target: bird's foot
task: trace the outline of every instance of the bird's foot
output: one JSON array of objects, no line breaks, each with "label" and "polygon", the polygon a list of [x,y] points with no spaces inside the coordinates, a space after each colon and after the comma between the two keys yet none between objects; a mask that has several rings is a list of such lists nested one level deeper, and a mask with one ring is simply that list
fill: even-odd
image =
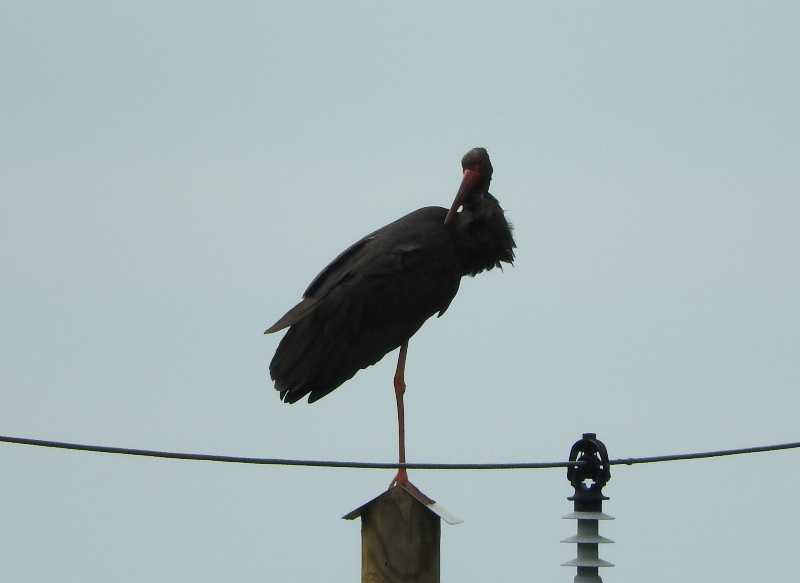
[{"label": "bird's foot", "polygon": [[404,487],[408,491],[416,498],[425,504],[430,505],[435,503],[435,501],[424,494],[415,486],[409,481],[406,468],[400,468],[392,481],[389,488],[400,486]]},{"label": "bird's foot", "polygon": [[410,483],[408,479],[407,470],[404,468],[400,468],[394,478],[390,484],[390,488],[400,485],[404,486]]}]

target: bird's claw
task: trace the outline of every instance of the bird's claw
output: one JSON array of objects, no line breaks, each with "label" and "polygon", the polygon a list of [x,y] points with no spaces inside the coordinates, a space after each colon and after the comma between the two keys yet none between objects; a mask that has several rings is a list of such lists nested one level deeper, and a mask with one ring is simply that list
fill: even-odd
[{"label": "bird's claw", "polygon": [[404,468],[400,468],[392,481],[389,487],[390,489],[397,486],[401,486],[414,496],[417,499],[426,505],[430,505],[435,503],[435,501],[424,494],[408,480],[407,470]]}]

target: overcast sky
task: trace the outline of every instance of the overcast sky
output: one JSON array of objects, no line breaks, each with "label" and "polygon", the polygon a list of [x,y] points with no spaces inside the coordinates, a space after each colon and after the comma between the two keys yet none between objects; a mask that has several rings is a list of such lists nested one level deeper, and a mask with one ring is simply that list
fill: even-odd
[{"label": "overcast sky", "polygon": [[[800,441],[800,6],[795,2],[376,3],[4,2],[0,29],[0,434],[116,446],[249,456],[370,461],[395,461],[394,352],[316,404],[281,404],[266,370],[281,336],[261,333],[298,300],[308,283],[338,252],[367,233],[421,206],[449,206],[461,181],[460,157],[473,146],[487,147],[495,170],[491,189],[516,227],[516,266],[465,280],[445,317],[429,321],[409,343],[406,408],[409,461],[428,462],[562,461],[582,432],[595,431],[614,459]],[[0,444],[0,580],[12,582],[357,582],[360,571],[360,525],[339,518],[386,489],[393,472],[244,466],[133,458]],[[613,468],[604,510],[618,519],[600,527],[616,544],[602,546],[601,557],[618,565],[602,574],[607,583],[740,580],[787,581],[796,578],[798,450],[711,460]],[[410,472],[413,483],[465,521],[442,532],[442,581],[572,581],[575,546],[558,543],[575,533],[564,470],[499,472]]]}]

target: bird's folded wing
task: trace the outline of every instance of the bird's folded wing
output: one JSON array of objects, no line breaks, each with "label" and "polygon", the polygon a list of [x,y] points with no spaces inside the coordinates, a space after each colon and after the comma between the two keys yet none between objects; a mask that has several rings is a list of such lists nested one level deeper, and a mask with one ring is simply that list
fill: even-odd
[{"label": "bird's folded wing", "polygon": [[296,323],[311,309],[317,304],[319,298],[306,298],[295,306],[290,310],[274,324],[263,333],[268,334],[273,333],[288,327]]}]

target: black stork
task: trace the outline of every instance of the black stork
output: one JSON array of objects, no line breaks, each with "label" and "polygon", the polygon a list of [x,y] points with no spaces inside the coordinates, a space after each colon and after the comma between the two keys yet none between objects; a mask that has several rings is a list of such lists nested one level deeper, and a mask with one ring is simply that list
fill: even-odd
[{"label": "black stork", "polygon": [[[270,364],[270,373],[283,402],[295,403],[307,395],[309,404],[319,400],[353,377],[359,370],[375,364],[390,351],[400,348],[394,383],[397,403],[399,434],[399,464],[405,464],[404,416],[403,397],[405,391],[404,372],[408,341],[431,315],[444,313],[456,294],[463,276],[471,276],[514,261],[512,228],[497,200],[488,192],[493,170],[486,149],[474,147],[462,159],[463,179],[451,208],[431,207],[419,209],[366,236],[339,255],[311,282],[301,301],[264,333],[268,334],[289,327]],[[400,468],[392,483],[410,486],[405,468]]]}]

